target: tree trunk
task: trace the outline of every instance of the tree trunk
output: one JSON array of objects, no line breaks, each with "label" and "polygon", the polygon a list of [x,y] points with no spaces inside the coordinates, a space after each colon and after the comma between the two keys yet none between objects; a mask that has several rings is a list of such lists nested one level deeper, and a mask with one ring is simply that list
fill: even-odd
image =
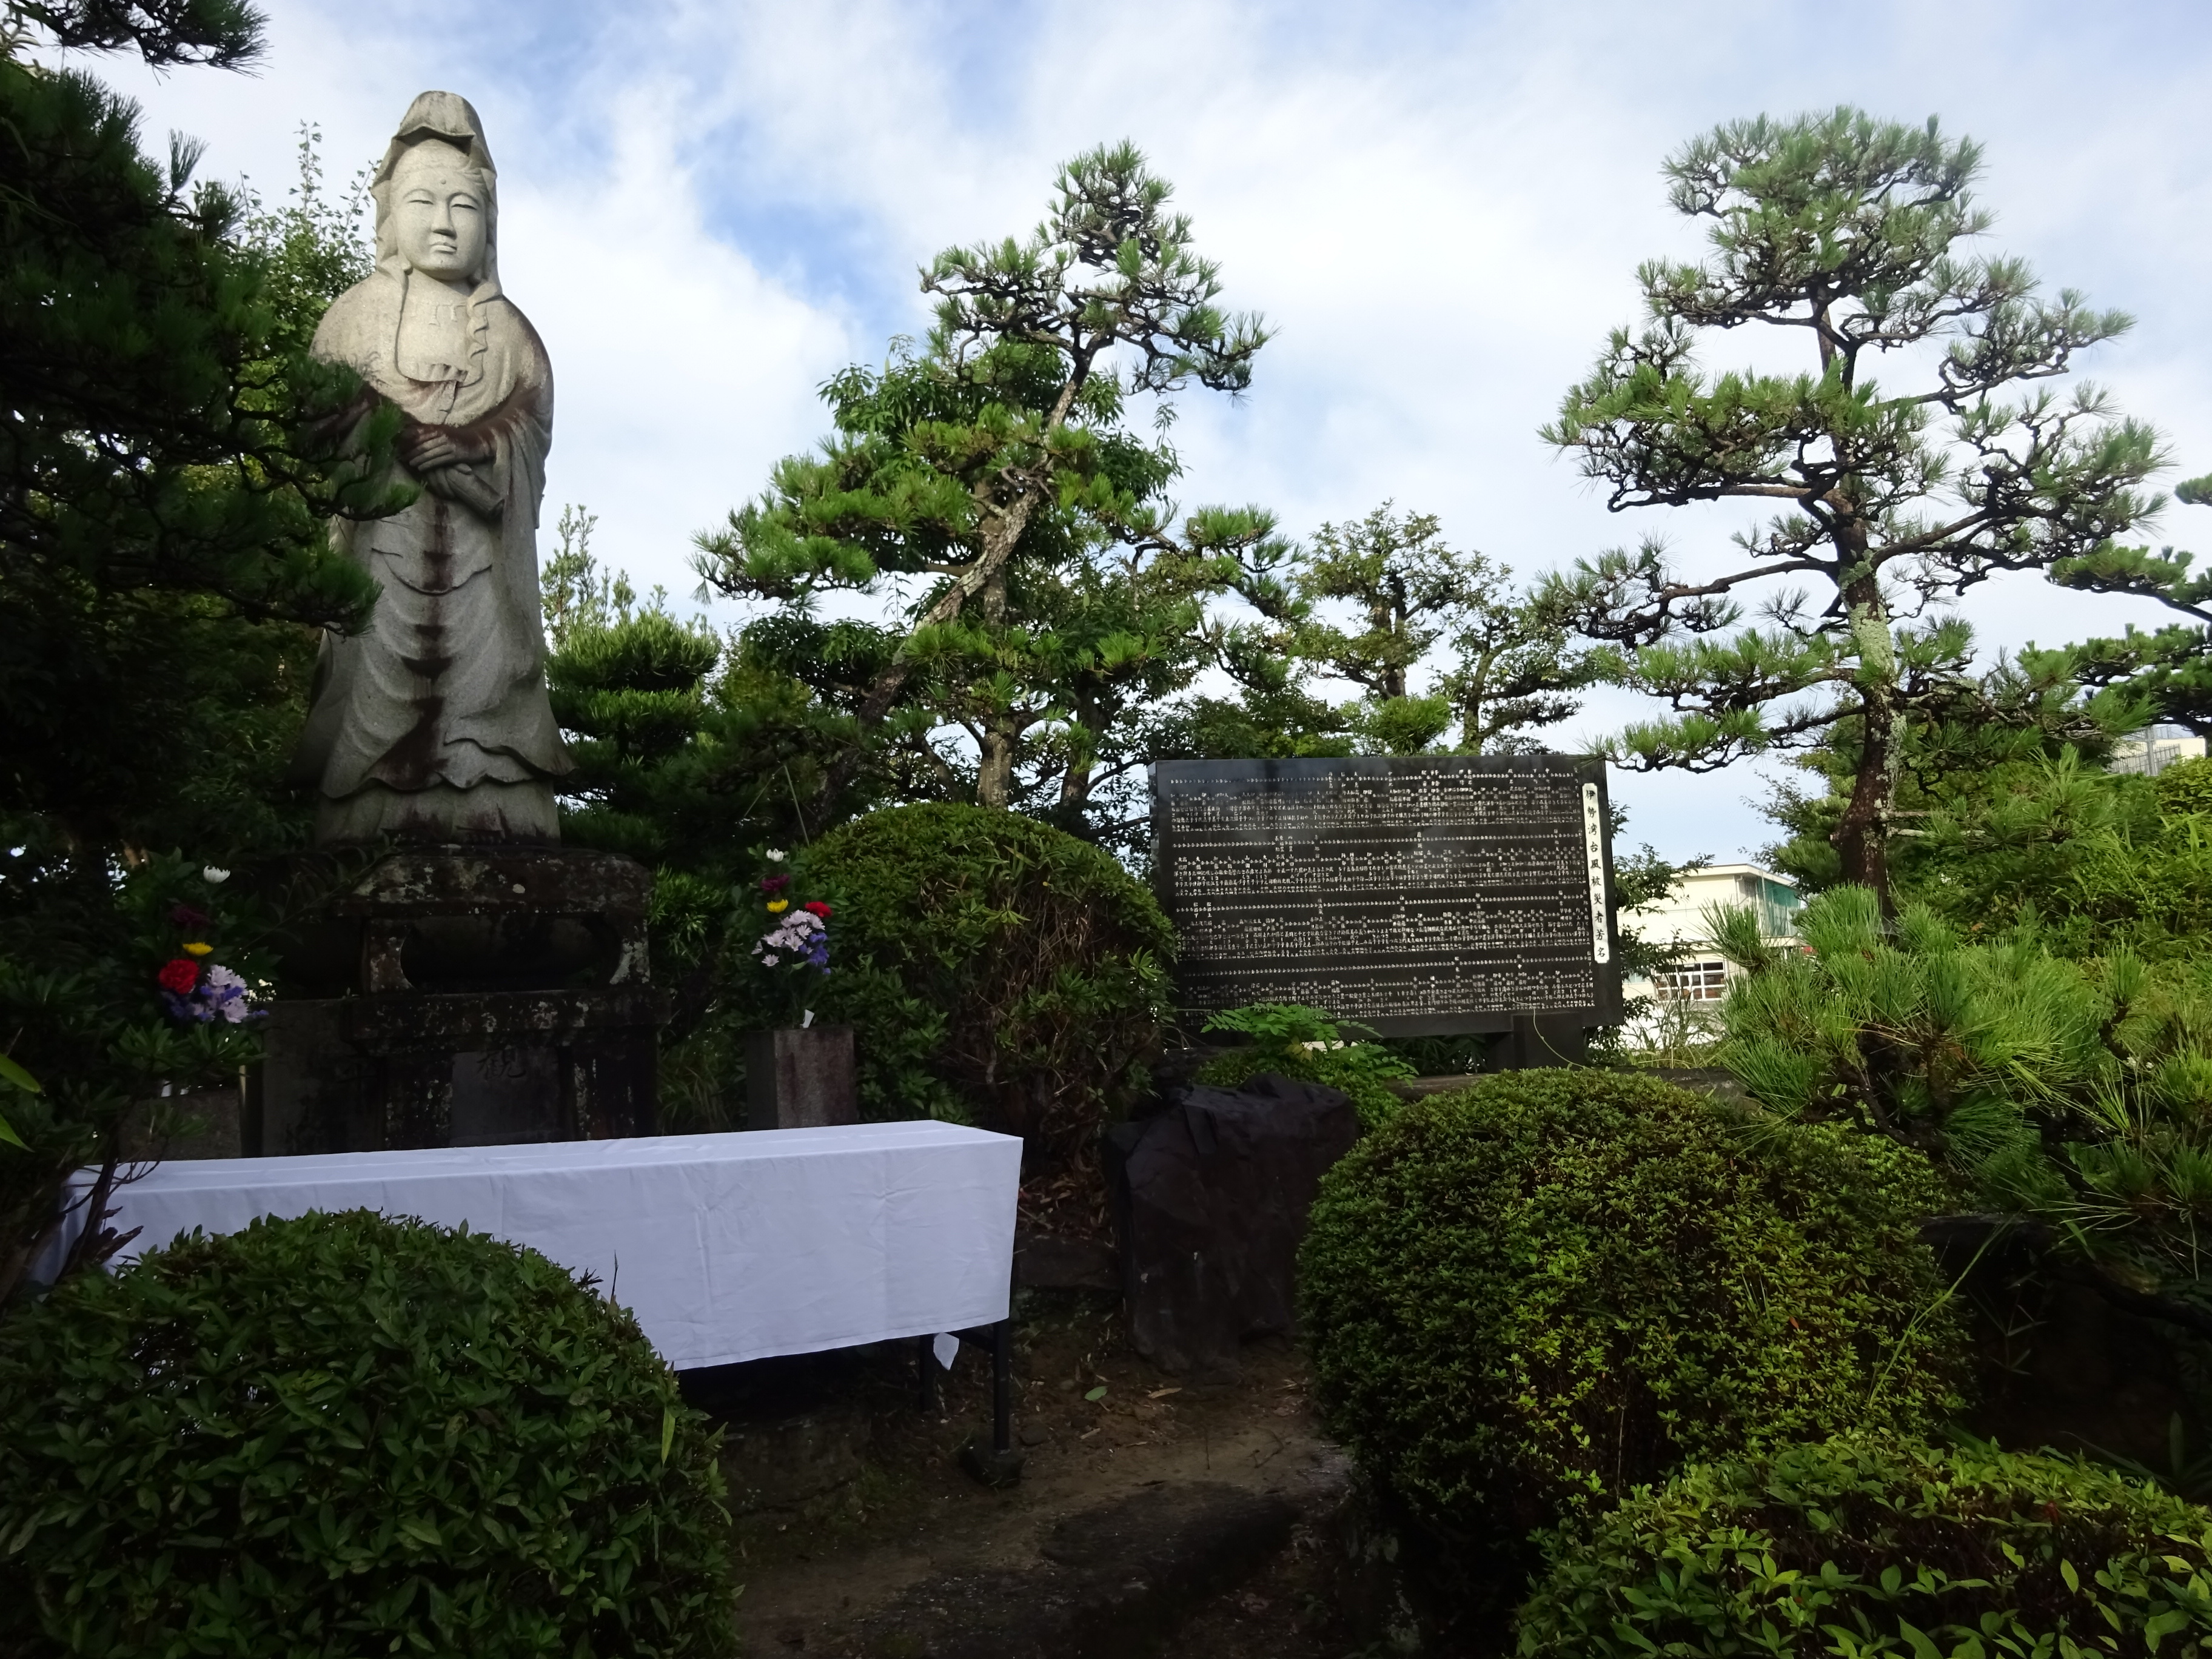
[{"label": "tree trunk", "polygon": [[[1096,758],[1087,750],[1078,748],[1062,777],[1060,800],[1063,807],[1078,806],[1087,800]],[[1096,705],[1079,700],[1074,713],[1074,723],[1085,734],[1095,734],[1103,729]]]},{"label": "tree trunk", "polygon": [[1861,751],[1852,791],[1832,842],[1838,848],[1844,880],[1867,886],[1875,893],[1884,917],[1894,916],[1895,909],[1887,862],[1887,846],[1894,806],[1903,736],[1897,694],[1895,652],[1887,615],[1875,577],[1870,573],[1848,585],[1845,594],[1859,663],[1856,684],[1860,700]]},{"label": "tree trunk", "polygon": [[[1018,719],[1011,711],[1001,710],[985,716],[979,741],[978,805],[989,808],[1006,810],[1011,799]],[[1004,625],[1007,595],[1005,567],[1002,560],[991,571],[981,588],[984,623],[994,634]]]},{"label": "tree trunk", "polygon": [[976,793],[978,805],[1004,811],[1011,799],[1015,741],[1006,716],[993,716],[982,726]]}]

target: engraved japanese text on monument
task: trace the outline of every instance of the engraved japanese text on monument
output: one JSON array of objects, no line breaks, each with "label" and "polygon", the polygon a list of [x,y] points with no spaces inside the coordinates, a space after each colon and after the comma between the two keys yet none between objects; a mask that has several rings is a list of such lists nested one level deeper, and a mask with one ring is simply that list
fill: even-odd
[{"label": "engraved japanese text on monument", "polygon": [[1619,1000],[1606,901],[1606,828],[1601,765],[1567,756],[1164,763],[1154,769],[1154,808],[1162,894],[1180,934],[1182,1000],[1191,1008],[1221,1009],[1259,1002],[1298,1003],[1399,1029],[1481,1029],[1483,1015],[1606,1009]]}]

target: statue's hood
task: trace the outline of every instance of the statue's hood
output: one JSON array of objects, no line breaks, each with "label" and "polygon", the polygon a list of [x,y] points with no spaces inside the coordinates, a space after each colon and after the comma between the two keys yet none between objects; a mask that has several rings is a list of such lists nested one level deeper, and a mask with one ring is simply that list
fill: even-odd
[{"label": "statue's hood", "polygon": [[468,100],[453,93],[433,90],[419,94],[411,102],[372,179],[370,192],[376,208],[375,254],[378,266],[396,272],[406,269],[389,230],[389,186],[400,158],[416,143],[434,138],[465,151],[470,165],[483,175],[486,201],[486,240],[483,269],[475,274],[478,283],[498,292],[496,173],[477,113]]}]

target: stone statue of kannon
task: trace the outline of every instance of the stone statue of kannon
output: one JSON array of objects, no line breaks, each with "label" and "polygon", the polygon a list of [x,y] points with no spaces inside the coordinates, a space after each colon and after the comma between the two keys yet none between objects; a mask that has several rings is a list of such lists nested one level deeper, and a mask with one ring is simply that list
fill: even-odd
[{"label": "stone statue of kannon", "polygon": [[495,174],[476,111],[454,94],[428,91],[414,100],[374,179],[376,270],[332,304],[313,342],[317,356],[349,365],[364,379],[364,410],[388,399],[406,418],[395,449],[403,479],[420,490],[414,503],[386,519],[332,521],[332,537],[382,587],[369,629],[359,637],[326,636],[295,773],[319,790],[316,836],[321,844],[363,842],[390,836],[418,842],[556,841],[555,781],[571,767],[549,706],[535,540],[554,410],[550,361],[532,325],[503,295],[497,272]]}]

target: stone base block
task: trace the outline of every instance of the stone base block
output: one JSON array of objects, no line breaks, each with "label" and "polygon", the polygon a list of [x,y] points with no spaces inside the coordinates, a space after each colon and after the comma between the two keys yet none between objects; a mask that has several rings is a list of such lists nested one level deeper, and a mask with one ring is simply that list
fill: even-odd
[{"label": "stone base block", "polygon": [[245,1138],[248,1154],[286,1155],[605,1138],[655,1133],[656,1029],[663,1015],[656,994],[640,987],[599,990],[442,994],[413,993],[276,1003],[264,1030],[265,1059],[250,1077]]},{"label": "stone base block", "polygon": [[853,1124],[858,1121],[854,1030],[849,1025],[781,1029],[751,1036],[747,1048],[747,1127],[755,1130]]}]

